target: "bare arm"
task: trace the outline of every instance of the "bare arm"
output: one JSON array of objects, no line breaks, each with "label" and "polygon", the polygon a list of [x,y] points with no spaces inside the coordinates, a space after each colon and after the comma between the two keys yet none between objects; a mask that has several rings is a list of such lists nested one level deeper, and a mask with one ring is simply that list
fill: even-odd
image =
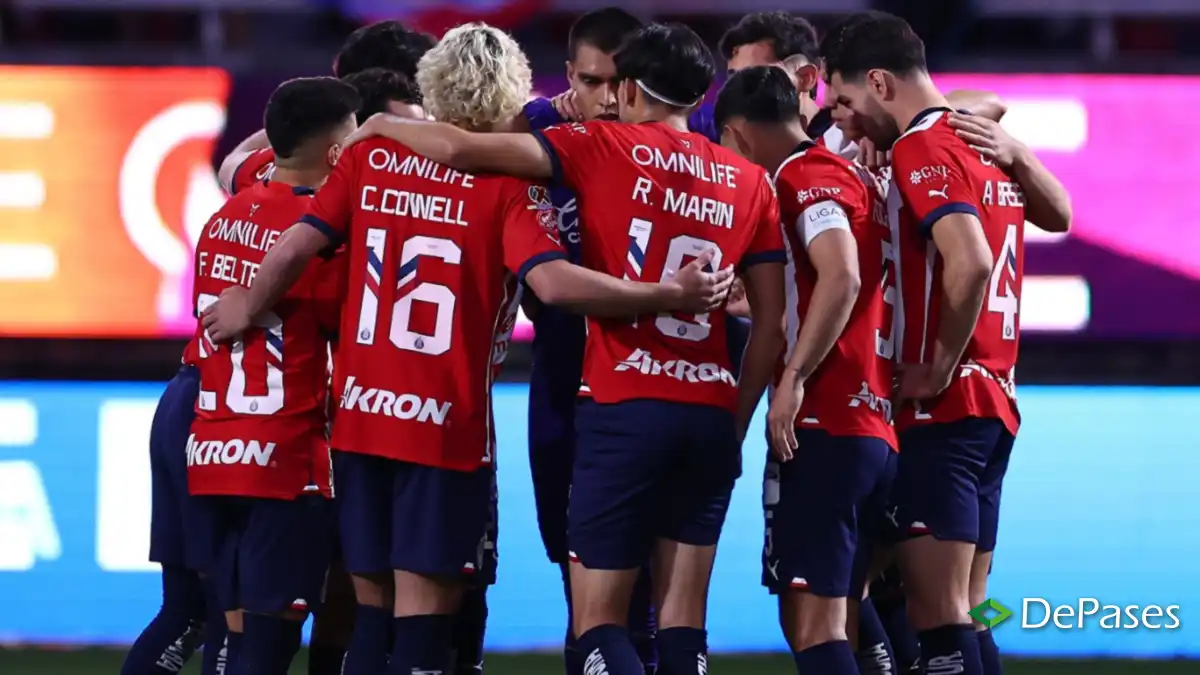
[{"label": "bare arm", "polygon": [[1047,169],[1030,149],[1022,144],[1020,152],[1016,153],[1014,161],[1010,170],[1025,194],[1026,210],[1026,218],[1036,226],[1049,232],[1064,233],[1069,231],[1073,214],[1070,194],[1058,179]]},{"label": "bare arm", "polygon": [[974,330],[981,310],[992,263],[990,249],[980,222],[975,215],[963,213],[951,213],[938,220],[932,227],[933,240],[941,256],[943,265],[942,276],[943,308],[931,367],[936,374],[951,374],[958,364]]},{"label": "bare arm", "polygon": [[465,171],[501,173],[531,179],[545,179],[553,177],[553,167],[551,157],[533,135],[517,133],[474,133],[443,123],[410,120],[381,113],[373,116],[347,140],[347,145],[372,136],[380,136],[394,140],[435,161]]},{"label": "bare arm", "polygon": [[667,279],[660,283],[650,283],[625,280],[584,268],[561,259],[556,259],[536,265],[525,275],[525,281],[543,303],[568,309],[575,312],[600,317],[613,318],[630,317],[678,310],[705,311],[721,304],[727,296],[732,277],[732,268],[707,275],[701,271],[707,261],[693,261],[673,279]]},{"label": "bare arm", "polygon": [[971,90],[955,90],[946,94],[947,102],[956,110],[965,110],[971,114],[999,122],[1007,112],[1007,105],[999,96],[992,92]]},{"label": "bare arm", "polygon": [[785,300],[784,279],[784,266],[779,263],[760,263],[749,268],[744,274],[746,294],[750,306],[751,332],[743,355],[738,386],[738,402],[737,417],[739,433],[744,435],[764,390],[772,379],[779,356],[784,347],[783,322]]},{"label": "bare arm", "polygon": [[861,286],[856,243],[852,234],[844,230],[831,230],[818,235],[808,247],[808,253],[816,271],[817,277],[807,314],[801,327],[795,348],[787,364],[787,374],[800,386],[812,375],[836,343],[849,320]]},{"label": "bare arm", "polygon": [[223,160],[218,171],[218,178],[220,185],[231,193],[236,171],[249,156],[257,151],[270,147],[265,129],[256,132],[239,143]]}]

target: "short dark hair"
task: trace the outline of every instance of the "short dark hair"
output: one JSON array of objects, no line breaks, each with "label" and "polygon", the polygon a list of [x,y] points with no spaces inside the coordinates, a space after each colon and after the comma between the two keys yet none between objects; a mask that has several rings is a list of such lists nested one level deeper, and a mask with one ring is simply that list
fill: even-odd
[{"label": "short dark hair", "polygon": [[401,73],[381,68],[372,68],[348,75],[343,81],[353,86],[360,96],[362,103],[356,115],[359,125],[374,114],[385,112],[390,101],[396,101],[413,105],[422,105],[422,98],[416,83]]},{"label": "short dark hair", "polygon": [[687,26],[678,23],[662,24],[655,23],[645,26],[627,40],[614,57],[618,78],[635,81],[652,96],[672,105],[691,105],[705,96],[715,76],[715,64],[710,50],[701,38]]},{"label": "short dark hair", "polygon": [[291,157],[303,143],[334,128],[359,109],[361,100],[354,87],[338,79],[330,77],[290,79],[279,86],[269,98],[264,115],[264,127],[271,146],[277,156],[285,159]]},{"label": "short dark hair", "polygon": [[719,45],[720,52],[727,61],[731,59],[735,50],[739,47],[765,41],[770,42],[776,62],[801,54],[811,63],[816,63],[819,57],[818,41],[816,29],[808,20],[784,11],[768,11],[748,14],[744,16],[722,36]]},{"label": "short dark hair", "polygon": [[335,75],[339,78],[370,68],[383,68],[401,73],[414,81],[418,63],[421,57],[434,46],[436,40],[428,34],[408,29],[398,21],[389,20],[376,22],[356,29],[347,37],[335,58],[333,66]]},{"label": "short dark hair", "polygon": [[582,14],[571,24],[568,40],[568,59],[575,60],[579,44],[590,44],[608,55],[619,49],[624,41],[643,27],[642,21],[623,9],[615,7],[605,7]]},{"label": "short dark hair", "polygon": [[750,122],[771,124],[799,120],[799,93],[785,71],[772,66],[759,66],[741,70],[730,76],[721,89],[714,107],[714,123],[719,131],[730,120],[738,116]]},{"label": "short dark hair", "polygon": [[843,79],[860,79],[871,69],[884,69],[900,75],[927,70],[924,42],[904,19],[884,12],[870,11],[852,15],[833,26],[821,42],[820,51],[825,63],[826,77],[838,72]]}]

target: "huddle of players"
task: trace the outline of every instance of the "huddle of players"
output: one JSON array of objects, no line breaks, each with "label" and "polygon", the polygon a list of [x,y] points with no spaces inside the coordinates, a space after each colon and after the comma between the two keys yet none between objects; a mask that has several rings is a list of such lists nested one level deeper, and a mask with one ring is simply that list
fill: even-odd
[{"label": "huddle of players", "polygon": [[[342,553],[360,603],[344,673],[440,673],[449,670],[455,621],[468,589],[494,575],[495,482],[489,387],[506,351],[523,285],[541,302],[530,308],[538,334],[531,390],[531,453],[542,531],[551,559],[563,565],[570,607],[567,671],[617,675],[706,672],[706,590],[749,419],[768,383],[774,385],[768,422],[773,456],[765,481],[764,583],[781,597],[781,622],[800,672],[858,673],[851,638],[870,659],[863,672],[891,672],[897,662],[863,596],[884,512],[892,525],[925,673],[998,673],[999,657],[987,631],[977,633],[965,611],[985,597],[1001,483],[1018,421],[1013,392],[1024,219],[1054,230],[1070,224],[1066,194],[1031,155],[983,121],[955,116],[929,80],[920,39],[901,20],[882,14],[855,15],[833,29],[817,51],[781,53],[785,36],[817,46],[807,23],[780,13],[747,17],[723,44],[727,59],[762,61],[731,76],[713,109],[697,108],[715,74],[704,42],[684,26],[646,26],[615,10],[600,10],[575,24],[568,71],[576,97],[527,105],[530,69],[518,46],[504,34],[478,24],[453,30],[422,61],[416,77],[435,125],[377,116],[353,134],[351,94],[331,80],[286,83],[316,91],[294,120],[310,120],[291,154],[271,139],[276,164],[213,218],[197,250],[197,305],[206,328],[197,337],[202,376],[229,386],[201,394],[188,453],[193,494],[254,495],[215,508],[231,562],[214,565],[229,588],[221,605],[246,610],[238,672],[285,672],[331,556],[310,542],[327,506],[330,485],[328,447],[332,446]],[[737,381],[727,345],[724,302],[734,268],[743,280],[753,326]],[[892,150],[893,183],[840,155],[858,137]],[[324,443],[325,330],[336,325],[334,398],[340,401],[329,445]],[[830,89],[825,105],[844,136],[809,137],[822,115],[803,95],[815,87],[820,57]],[[579,105],[588,121],[540,127]],[[655,635],[636,649],[632,627]],[[296,560],[295,574],[279,574],[280,559]],[[282,397],[293,381],[311,396]]]}]

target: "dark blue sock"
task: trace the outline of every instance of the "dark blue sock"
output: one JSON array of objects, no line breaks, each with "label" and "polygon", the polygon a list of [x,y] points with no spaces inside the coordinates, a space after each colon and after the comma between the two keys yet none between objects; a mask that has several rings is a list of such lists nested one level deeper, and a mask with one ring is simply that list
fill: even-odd
[{"label": "dark blue sock", "polygon": [[928,675],[958,674],[967,675],[983,675],[983,667],[981,659],[979,643],[972,625],[948,625],[920,632],[918,636],[921,652],[922,672]]},{"label": "dark blue sock", "polygon": [[388,675],[446,675],[452,667],[450,663],[454,624],[454,615],[420,615],[395,618],[393,622],[393,647],[387,671]]},{"label": "dark blue sock", "polygon": [[[644,675],[644,669],[636,651],[633,646],[626,628],[610,624],[606,624],[591,629],[577,638],[578,650],[583,655],[584,663],[583,671],[587,673],[600,673],[610,675]],[[666,673],[660,669],[659,673]]]},{"label": "dark blue sock", "polygon": [[291,663],[301,644],[303,623],[276,616],[245,612],[243,616],[243,628],[241,652],[233,668],[233,675],[287,675]]},{"label": "dark blue sock", "polygon": [[658,652],[658,668],[656,672],[661,675],[705,675],[707,671],[707,635],[705,630],[695,628],[676,627],[659,630],[656,636],[656,644]]},{"label": "dark blue sock", "polygon": [[648,570],[643,569],[635,586],[631,601],[628,622],[631,640],[642,662],[647,675],[655,674],[657,667],[657,657],[654,640],[657,624],[655,613],[653,607],[653,595],[652,586]]},{"label": "dark blue sock", "polygon": [[897,673],[919,672],[919,667],[921,652],[916,633],[912,628],[907,616],[907,605],[902,595],[893,597],[872,599],[876,612],[891,644]]},{"label": "dark blue sock", "polygon": [[859,670],[852,650],[848,641],[838,640],[821,644],[793,653],[798,675],[859,675]]},{"label": "dark blue sock", "polygon": [[240,659],[243,633],[229,631],[226,635],[225,650],[226,654],[225,663],[225,674],[232,675],[237,663]]},{"label": "dark blue sock", "polygon": [[341,675],[347,651],[339,645],[317,642],[310,642],[309,648],[308,675]]},{"label": "dark blue sock", "polygon": [[990,630],[984,630],[982,631],[976,631],[976,636],[979,643],[981,659],[983,666],[984,675],[1003,675],[1004,672],[999,650],[994,640],[994,637]]},{"label": "dark blue sock", "polygon": [[142,632],[130,649],[121,670],[121,675],[161,675],[179,672],[202,642],[204,627],[204,592],[198,576],[193,572],[173,566],[164,566],[162,572],[162,605],[158,613]]},{"label": "dark blue sock", "polygon": [[475,675],[483,672],[484,644],[488,614],[486,588],[470,590],[465,594],[459,611],[455,618],[454,625],[453,646],[455,670],[455,675]]},{"label": "dark blue sock", "polygon": [[215,585],[210,580],[203,580],[203,584],[205,592],[206,612],[201,669],[201,675],[226,675],[230,672],[227,666],[227,660],[226,639],[227,629],[225,616],[216,593]]},{"label": "dark blue sock", "polygon": [[564,640],[563,656],[564,660],[565,675],[583,675],[584,657],[578,646],[578,642],[573,630],[573,605],[569,572],[569,563],[562,563],[560,567],[567,610],[566,634]]},{"label": "dark blue sock", "polygon": [[386,670],[387,658],[392,642],[391,632],[393,619],[392,610],[359,604],[356,609],[353,633],[343,666],[343,675],[379,675]]},{"label": "dark blue sock", "polygon": [[869,599],[864,599],[859,606],[858,637],[858,650],[856,657],[861,675],[892,675],[896,672],[895,659],[888,636],[875,609],[874,603]]}]

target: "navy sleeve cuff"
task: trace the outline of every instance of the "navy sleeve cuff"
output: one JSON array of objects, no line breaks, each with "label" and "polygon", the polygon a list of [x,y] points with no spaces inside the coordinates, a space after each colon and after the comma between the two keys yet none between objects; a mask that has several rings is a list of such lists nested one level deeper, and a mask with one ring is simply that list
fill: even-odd
[{"label": "navy sleeve cuff", "polygon": [[547,139],[542,131],[538,130],[530,132],[543,148],[549,157],[551,162],[552,170],[552,183],[559,185],[564,185],[562,165],[557,151],[551,142]]},{"label": "navy sleeve cuff", "polygon": [[522,110],[531,130],[540,130],[566,121],[559,114],[554,108],[550,100],[545,98],[537,98],[527,103]]},{"label": "navy sleeve cuff", "polygon": [[524,262],[520,267],[517,273],[518,281],[524,283],[526,275],[535,267],[541,264],[555,260],[567,260],[566,254],[561,251],[548,251],[533,256]]},{"label": "navy sleeve cuff", "polygon": [[979,218],[979,213],[975,206],[971,204],[962,202],[955,202],[943,205],[933,210],[922,219],[918,225],[918,229],[922,236],[927,238],[931,238],[933,225],[946,216],[956,213],[968,214]]},{"label": "navy sleeve cuff", "polygon": [[770,250],[760,252],[746,256],[738,263],[738,273],[743,272],[750,267],[762,263],[777,263],[786,264],[787,260],[785,250]]},{"label": "navy sleeve cuff", "polygon": [[332,248],[336,249],[343,241],[343,237],[339,234],[325,221],[311,214],[306,214],[301,217],[300,221],[314,227],[330,240]]}]

